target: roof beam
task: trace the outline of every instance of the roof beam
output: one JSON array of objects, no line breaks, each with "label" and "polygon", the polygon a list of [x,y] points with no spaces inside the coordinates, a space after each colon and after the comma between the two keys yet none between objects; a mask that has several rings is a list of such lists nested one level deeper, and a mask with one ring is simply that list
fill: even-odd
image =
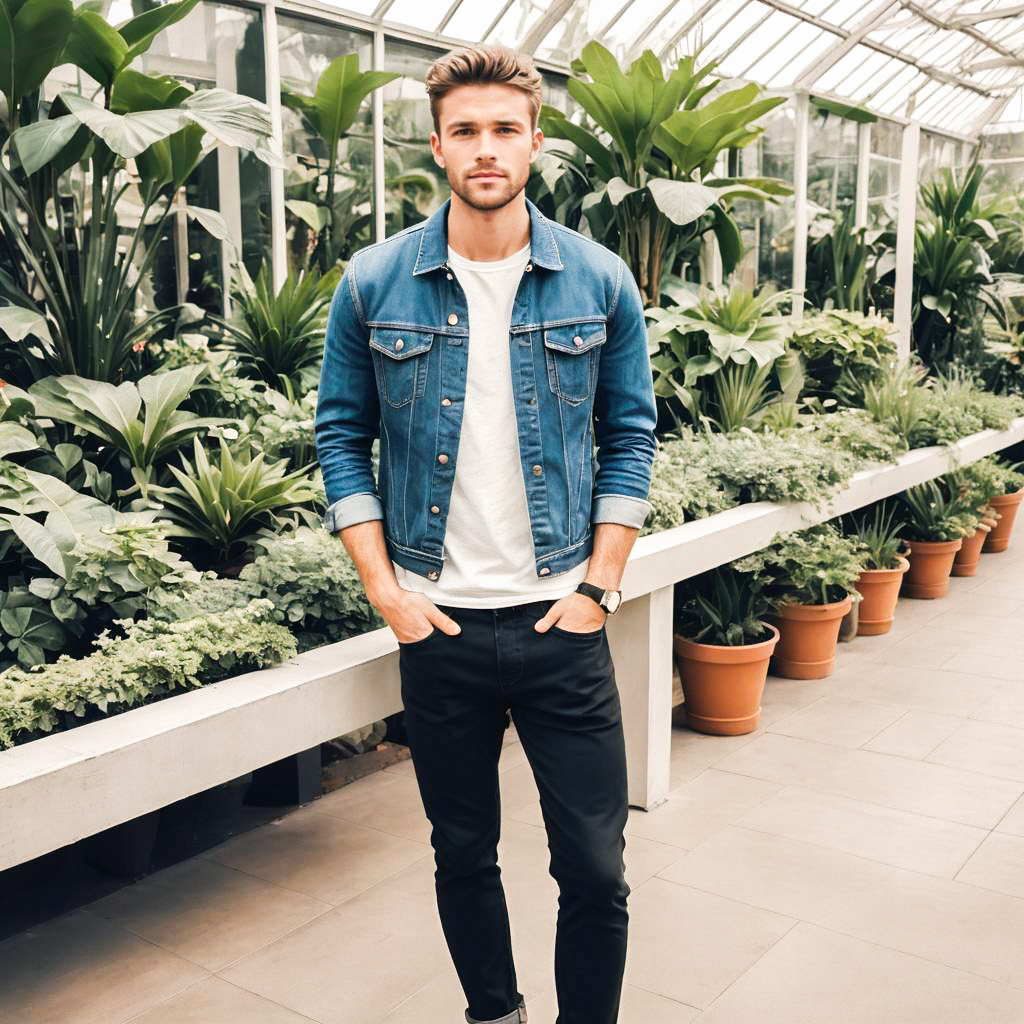
[{"label": "roof beam", "polygon": [[574,0],[556,0],[537,20],[517,45],[518,50],[532,54],[540,45],[551,30],[574,5]]},{"label": "roof beam", "polygon": [[1024,15],[1024,5],[960,15],[951,19],[948,26],[950,29],[959,30],[966,27],[990,21],[1013,18]]}]

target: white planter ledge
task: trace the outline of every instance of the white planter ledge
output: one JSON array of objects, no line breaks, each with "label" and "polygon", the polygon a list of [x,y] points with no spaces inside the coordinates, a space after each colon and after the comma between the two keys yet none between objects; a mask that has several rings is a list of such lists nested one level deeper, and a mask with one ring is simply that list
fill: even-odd
[{"label": "white planter ledge", "polygon": [[[390,715],[401,709],[397,643],[387,627],[298,655],[277,666],[240,675],[130,711],[0,752],[0,870],[6,869]],[[676,582],[766,546],[778,531],[796,529],[853,510],[1024,440],[1024,416],[1005,431],[984,430],[953,445],[911,451],[894,464],[862,471],[820,512],[803,503],[751,503],[671,529],[637,538],[622,580],[624,605],[607,623],[622,703],[632,806],[649,809],[664,801],[668,789],[671,728],[672,588]]]}]

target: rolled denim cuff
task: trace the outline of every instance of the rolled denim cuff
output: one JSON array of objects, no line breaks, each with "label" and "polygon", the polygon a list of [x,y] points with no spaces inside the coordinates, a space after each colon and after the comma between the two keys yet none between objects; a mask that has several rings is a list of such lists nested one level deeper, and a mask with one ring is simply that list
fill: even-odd
[{"label": "rolled denim cuff", "polygon": [[360,492],[340,499],[329,506],[321,518],[323,526],[332,533],[354,524],[375,519],[385,519],[382,502],[376,494],[368,492]]},{"label": "rolled denim cuff", "polygon": [[502,1017],[485,1021],[481,1021],[470,1016],[468,1008],[465,1011],[465,1018],[468,1024],[524,1024],[527,1020],[524,1000],[520,999],[518,1007]]},{"label": "rolled denim cuff", "polygon": [[654,504],[644,499],[616,494],[604,494],[593,497],[591,523],[611,522],[630,527],[641,528]]}]

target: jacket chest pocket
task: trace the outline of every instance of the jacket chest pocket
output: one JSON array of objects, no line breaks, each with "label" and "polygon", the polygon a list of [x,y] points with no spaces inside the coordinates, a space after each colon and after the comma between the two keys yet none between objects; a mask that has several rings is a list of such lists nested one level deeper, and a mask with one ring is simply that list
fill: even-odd
[{"label": "jacket chest pocket", "polygon": [[418,329],[373,327],[370,332],[369,343],[372,353],[379,392],[383,400],[392,407],[399,408],[411,402],[414,397],[423,397],[427,374],[427,359],[435,333]]},{"label": "jacket chest pocket", "polygon": [[602,321],[546,328],[543,332],[549,387],[559,398],[572,405],[580,404],[592,395],[594,387],[599,346],[606,341],[606,327]]}]

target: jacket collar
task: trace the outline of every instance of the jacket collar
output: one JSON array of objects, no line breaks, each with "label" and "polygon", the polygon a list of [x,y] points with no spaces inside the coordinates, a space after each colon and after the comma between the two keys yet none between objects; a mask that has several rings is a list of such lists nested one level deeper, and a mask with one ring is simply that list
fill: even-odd
[{"label": "jacket collar", "polygon": [[[451,203],[450,196],[426,221],[420,235],[419,252],[412,273],[416,275],[437,269],[445,265],[447,258],[447,218]],[[564,269],[550,224],[539,208],[529,198],[524,197],[530,217],[531,262],[535,265],[553,270]]]}]

